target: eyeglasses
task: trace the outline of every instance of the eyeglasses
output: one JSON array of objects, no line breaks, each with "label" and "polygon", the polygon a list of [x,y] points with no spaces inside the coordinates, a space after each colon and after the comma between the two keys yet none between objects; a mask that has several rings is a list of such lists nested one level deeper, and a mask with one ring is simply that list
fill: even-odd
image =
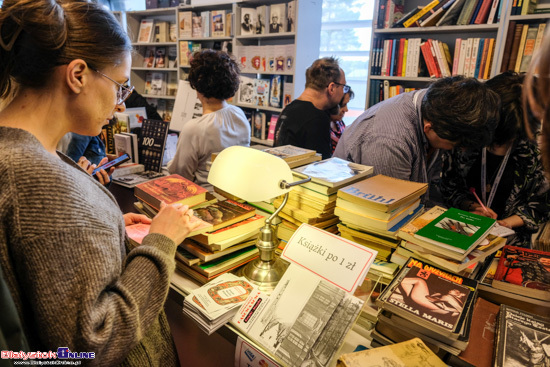
[{"label": "eyeglasses", "polygon": [[351,87],[348,85],[335,82],[332,82],[337,85],[343,86],[343,92],[344,94],[349,92],[349,91]]},{"label": "eyeglasses", "polygon": [[117,105],[120,105],[124,103],[133,91],[134,90],[134,86],[128,86],[130,87],[125,86],[122,84],[117,82],[108,76],[101,72],[95,69],[91,68],[91,69],[113,82],[118,86],[117,95]]}]

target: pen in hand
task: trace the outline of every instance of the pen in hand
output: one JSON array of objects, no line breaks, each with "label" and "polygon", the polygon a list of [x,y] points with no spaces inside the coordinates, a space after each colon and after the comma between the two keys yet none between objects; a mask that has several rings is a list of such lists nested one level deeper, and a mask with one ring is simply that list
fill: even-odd
[{"label": "pen in hand", "polygon": [[475,188],[473,187],[472,187],[468,190],[473,193],[478,202],[481,206],[482,208],[489,217],[491,217],[489,212],[488,210],[482,202],[476,192]]}]

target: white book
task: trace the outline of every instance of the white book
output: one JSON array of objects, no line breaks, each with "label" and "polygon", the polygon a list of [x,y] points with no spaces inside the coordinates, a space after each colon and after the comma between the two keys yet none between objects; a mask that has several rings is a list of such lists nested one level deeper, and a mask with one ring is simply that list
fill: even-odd
[{"label": "white book", "polygon": [[240,27],[240,35],[249,35],[256,34],[256,8],[246,7],[241,7],[241,15],[239,29]]},{"label": "white book", "polygon": [[470,61],[472,53],[474,38],[468,38],[467,40],[466,49],[462,74],[460,74],[468,78],[469,73]]},{"label": "white book", "polygon": [[474,38],[473,44],[472,45],[472,49],[470,57],[469,67],[467,76],[470,77],[474,77],[475,67],[476,66],[478,50],[479,50],[480,38]]},{"label": "white book", "polygon": [[240,77],[239,97],[238,101],[242,104],[254,104],[254,96],[255,80],[256,79],[242,75]]},{"label": "white book", "polygon": [[132,139],[130,136],[123,134],[114,134],[115,149],[115,153],[117,157],[123,155],[123,154],[127,154],[131,157],[133,153],[132,144]]},{"label": "white book", "polygon": [[[130,138],[131,152],[126,152],[130,155],[132,163],[139,163],[139,153],[138,138],[137,134],[126,132],[128,133],[121,133],[121,134],[129,137]],[[117,154],[118,156],[118,151]]]},{"label": "white book", "polygon": [[165,95],[166,93],[166,73],[160,72],[154,72],[150,74],[152,74],[151,85],[151,90],[150,94],[157,95]]},{"label": "white book", "polygon": [[270,79],[255,79],[254,90],[254,105],[261,107],[268,107],[269,105]]},{"label": "white book", "polygon": [[388,56],[388,52],[390,40],[384,40],[383,57],[382,61],[381,74],[383,76],[387,76],[386,63],[387,65]]},{"label": "white book", "polygon": [[489,14],[487,20],[486,24],[493,24],[495,19],[496,13],[498,9],[500,0],[493,0]]},{"label": "white book", "polygon": [[192,16],[192,38],[201,38],[203,33],[203,26],[202,22],[203,20],[201,15],[199,14],[193,13]]},{"label": "white book", "polygon": [[165,21],[155,21],[154,28],[154,42],[165,43],[163,42],[168,42],[169,38],[169,22]]},{"label": "white book", "polygon": [[184,12],[179,12],[178,19],[179,17],[178,26],[179,38],[182,39],[187,39],[192,37],[192,19],[193,13],[190,11],[182,11]]},{"label": "white book", "polygon": [[203,11],[199,14],[201,14],[202,22],[202,37],[209,37],[211,36],[210,29],[211,28],[210,23],[211,19],[210,18],[210,11]]},{"label": "white book", "polygon": [[[413,52],[412,56],[411,75],[413,77],[418,77],[418,73],[420,58],[420,49],[421,41],[423,41],[419,38],[414,38],[412,44],[413,42],[413,46],[412,48]],[[407,64],[411,61],[407,60]]]},{"label": "white book", "polygon": [[150,18],[145,18],[141,20],[140,25],[137,42],[140,43],[149,43],[153,41],[154,33],[154,19]]},{"label": "white book", "polygon": [[267,24],[268,26],[268,8],[265,4],[256,8],[255,29],[255,33],[258,34],[266,34],[268,29]]},{"label": "white book", "polygon": [[456,75],[464,75],[464,69],[465,61],[467,53],[467,46],[468,48],[469,39],[465,39],[461,41],[460,48],[460,56],[458,62],[457,72]]}]

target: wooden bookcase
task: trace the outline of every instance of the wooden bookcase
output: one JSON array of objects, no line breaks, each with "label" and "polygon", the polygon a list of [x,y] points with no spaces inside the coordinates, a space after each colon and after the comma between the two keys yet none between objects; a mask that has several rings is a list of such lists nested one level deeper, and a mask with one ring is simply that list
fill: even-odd
[{"label": "wooden bookcase", "polygon": [[[206,5],[197,5],[124,12],[122,17],[126,22],[128,33],[135,47],[132,63],[131,82],[139,93],[147,98],[171,100],[175,100],[175,95],[152,95],[144,93],[147,73],[152,72],[169,73],[177,76],[177,80],[185,80],[188,73],[188,66],[181,66],[180,59],[179,45],[180,41],[190,41],[200,43],[202,48],[212,48],[215,42],[225,42],[230,43],[230,51],[240,46],[261,45],[294,45],[294,70],[289,73],[279,73],[285,80],[293,83],[293,97],[295,98],[301,94],[305,86],[305,70],[319,55],[321,19],[321,2],[302,0],[295,0],[295,31],[269,34],[240,35],[240,26],[241,7],[249,7],[268,6],[274,4],[286,4],[291,0],[252,0],[243,2],[225,2],[216,3],[210,2]],[[179,20],[179,12],[189,11],[196,12],[222,10],[233,13],[231,28],[233,35],[226,37],[214,37],[200,38],[192,37],[180,38],[178,33],[176,42],[156,43],[137,43],[141,19],[149,18],[159,21],[166,21],[177,24]],[[152,68],[143,66],[147,48],[158,46],[175,47],[177,51],[177,68]],[[261,107],[250,105],[240,105],[236,103],[239,107],[272,113],[279,113],[283,108]],[[242,73],[251,78],[265,77],[270,78],[274,73]],[[269,145],[269,141],[252,138],[252,142]]]},{"label": "wooden bookcase", "polygon": [[[429,38],[445,42],[449,47],[452,59],[454,59],[455,51],[455,42],[457,38],[495,38],[494,55],[488,77],[490,78],[500,73],[507,39],[508,26],[512,20],[521,23],[536,23],[550,19],[550,14],[511,15],[513,0],[501,0],[501,12],[499,21],[494,24],[456,25],[404,28],[386,28],[380,29],[376,28],[378,16],[380,9],[380,0],[376,0],[371,40],[371,45],[375,46],[375,39],[382,39],[419,38],[423,41]],[[370,107],[370,99],[371,93],[379,93],[373,89],[373,81],[388,81],[390,85],[399,85],[412,88],[425,88],[436,78],[424,77],[405,77],[372,75],[372,67],[375,59],[371,48],[371,57],[369,57],[369,73],[367,83],[366,107]],[[404,0],[404,15],[418,6],[424,6],[428,4],[429,0]]]}]

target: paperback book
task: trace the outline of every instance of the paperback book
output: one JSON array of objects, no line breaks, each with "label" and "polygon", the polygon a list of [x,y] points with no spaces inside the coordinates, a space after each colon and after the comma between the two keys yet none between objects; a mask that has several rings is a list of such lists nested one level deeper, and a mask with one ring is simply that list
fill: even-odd
[{"label": "paperback book", "polygon": [[511,246],[505,246],[499,260],[494,278],[492,282],[493,287],[526,296],[536,298],[541,300],[550,301],[550,253],[536,250]]},{"label": "paperback book", "polygon": [[409,260],[377,300],[377,304],[383,309],[387,310],[401,317],[415,322],[422,326],[448,337],[460,335],[467,315],[471,311],[471,307],[477,291],[477,281],[466,278],[413,258],[409,258]]},{"label": "paperback book", "polygon": [[484,240],[492,228],[497,223],[495,219],[490,218],[474,214],[469,212],[454,208],[450,208],[438,217],[416,232],[415,237],[421,240],[441,246],[449,250],[457,252],[465,256]]},{"label": "paperback book", "polygon": [[[257,214],[256,215],[241,221],[214,231],[204,233],[193,237],[194,240],[206,246],[211,246],[230,239],[237,236],[255,233],[265,224],[265,217]],[[208,247],[214,249],[216,247]]]},{"label": "paperback book", "polygon": [[204,221],[213,225],[211,232],[254,216],[255,214],[255,208],[246,204],[237,202],[232,200],[225,200],[203,207],[198,207],[194,208],[194,215]]}]

